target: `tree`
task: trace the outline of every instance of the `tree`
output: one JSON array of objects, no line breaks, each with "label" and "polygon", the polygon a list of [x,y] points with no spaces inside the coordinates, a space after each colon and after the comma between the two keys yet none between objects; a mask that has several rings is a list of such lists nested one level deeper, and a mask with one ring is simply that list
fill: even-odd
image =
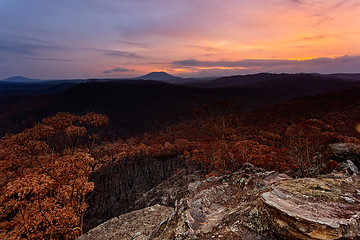
[{"label": "tree", "polygon": [[324,158],[327,148],[330,143],[337,142],[340,137],[340,135],[333,132],[333,128],[329,125],[318,119],[310,119],[300,123],[294,123],[287,128],[285,132],[284,140],[283,140],[289,159],[292,163],[300,172],[300,177],[306,177],[318,175],[321,171],[324,165]]},{"label": "tree", "polygon": [[[241,120],[237,115],[241,109],[227,101],[218,101],[194,113],[194,117],[198,121],[201,131],[208,135],[210,143],[204,148],[196,149],[192,152],[191,159],[198,158],[197,162],[201,161],[201,162],[212,165],[216,171],[224,172],[228,169],[237,169],[243,161],[235,157],[233,151],[235,150],[232,143],[243,139],[241,134],[245,133],[241,127]],[[242,131],[239,131],[240,127]]]},{"label": "tree", "polygon": [[86,196],[95,186],[88,180],[94,165],[94,159],[90,157],[89,150],[83,145],[88,137],[88,129],[105,125],[108,121],[107,116],[91,113],[83,116],[79,116],[66,113],[59,113],[55,116],[45,119],[40,123],[21,133],[4,137],[0,142],[0,171],[5,174],[1,177],[0,188],[1,193],[0,202],[0,238],[11,239],[27,238],[32,239],[74,239],[82,233],[83,221],[83,215],[86,208]]}]

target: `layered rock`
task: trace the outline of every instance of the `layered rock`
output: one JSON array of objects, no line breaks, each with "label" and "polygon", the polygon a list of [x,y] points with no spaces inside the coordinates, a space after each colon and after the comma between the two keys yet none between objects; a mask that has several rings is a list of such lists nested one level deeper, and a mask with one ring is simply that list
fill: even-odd
[{"label": "layered rock", "polygon": [[[246,166],[242,171],[228,175],[217,177],[211,177],[205,180],[193,182],[188,185],[188,195],[176,202],[176,206],[174,211],[168,220],[165,228],[156,234],[156,239],[187,239],[264,239],[265,233],[248,228],[246,221],[253,222],[247,217],[250,204],[256,206],[256,202],[249,198],[259,199],[260,193],[266,190],[274,182],[286,179],[291,179],[288,176],[274,172],[269,172],[250,166]],[[275,239],[270,236],[265,239]]]},{"label": "layered rock", "polygon": [[307,179],[300,179],[282,182],[273,186],[271,190],[262,194],[261,196],[264,206],[259,208],[263,215],[271,216],[272,220],[269,224],[269,228],[277,235],[285,239],[355,239],[360,237],[360,196],[357,191],[359,188],[359,184],[353,180],[337,179],[324,178],[324,179],[309,178]]},{"label": "layered rock", "polygon": [[[174,209],[157,205],[120,216],[103,224],[88,233],[84,239],[243,239],[247,240],[298,239],[360,239],[360,176],[330,175],[320,178],[293,179],[284,174],[269,172],[256,168],[247,164],[241,171],[228,175],[199,180],[199,176],[192,175],[187,177],[174,176],[141,197],[143,203],[148,196],[151,203],[156,203],[168,204],[174,201]],[[113,230],[118,235],[124,238],[116,238],[109,235],[100,235],[109,233]],[[96,229],[97,234],[98,238],[90,238]]]}]

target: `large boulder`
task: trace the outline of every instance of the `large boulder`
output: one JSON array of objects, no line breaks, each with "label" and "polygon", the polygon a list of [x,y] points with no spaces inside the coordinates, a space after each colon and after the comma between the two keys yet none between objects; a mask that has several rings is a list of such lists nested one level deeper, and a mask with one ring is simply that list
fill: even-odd
[{"label": "large boulder", "polygon": [[251,206],[256,206],[257,201],[253,201],[259,199],[260,193],[268,189],[271,184],[280,181],[292,179],[286,175],[273,172],[266,172],[247,163],[246,169],[232,174],[220,176],[213,176],[201,181],[196,181],[189,184],[187,188],[187,195],[176,203],[175,209],[171,216],[166,223],[166,227],[162,228],[156,235],[158,239],[176,239],[191,239],[270,239],[276,239],[270,236],[268,237],[265,232],[257,232],[256,228],[250,230],[247,224],[252,224],[252,220],[249,220],[248,215]]},{"label": "large boulder", "polygon": [[113,218],[98,226],[91,230],[85,234],[78,238],[78,240],[102,240],[109,239],[113,240],[134,239],[148,239],[167,218],[169,217],[174,208],[157,205],[155,205],[150,207],[124,214],[118,217]]},{"label": "large boulder", "polygon": [[336,179],[326,178],[322,179],[308,178],[281,182],[273,186],[270,191],[266,192],[261,195],[263,205],[259,205],[263,220],[268,219],[268,227],[274,235],[284,239],[360,239],[360,210],[359,179],[347,178],[349,179]]},{"label": "large boulder", "polygon": [[343,162],[349,160],[353,162],[359,169],[360,167],[360,145],[352,143],[335,143],[329,145],[331,154],[330,158],[338,162]]},{"label": "large boulder", "polygon": [[352,161],[348,160],[345,161],[341,163],[340,163],[334,171],[335,174],[338,173],[346,175],[350,175],[354,176],[358,175],[359,171],[358,169]]}]

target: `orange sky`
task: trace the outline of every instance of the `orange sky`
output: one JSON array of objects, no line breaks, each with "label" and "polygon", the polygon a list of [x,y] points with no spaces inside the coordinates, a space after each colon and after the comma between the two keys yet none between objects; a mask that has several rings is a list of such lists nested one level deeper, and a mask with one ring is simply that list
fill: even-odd
[{"label": "orange sky", "polygon": [[[0,77],[7,77],[13,75],[23,75],[40,78],[107,77],[129,77],[138,76],[151,71],[163,71],[182,76],[201,76],[224,75],[252,73],[265,71],[274,72],[360,72],[360,2],[356,0],[341,1],[335,0],[322,1],[294,0],[255,0],[249,1],[185,0],[181,1],[169,0],[144,1],[140,0],[109,1],[91,0],[86,2],[78,0],[57,2],[42,0],[31,2],[23,0],[3,0],[0,5],[0,54],[5,57],[0,61]],[[296,61],[274,61],[276,60],[298,60]]]}]

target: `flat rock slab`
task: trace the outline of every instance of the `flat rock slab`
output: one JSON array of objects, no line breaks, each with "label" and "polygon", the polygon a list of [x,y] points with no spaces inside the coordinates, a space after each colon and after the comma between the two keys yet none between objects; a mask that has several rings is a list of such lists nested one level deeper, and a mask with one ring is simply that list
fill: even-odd
[{"label": "flat rock slab", "polygon": [[78,238],[78,240],[112,240],[135,239],[145,239],[163,222],[167,219],[174,209],[170,207],[161,206],[157,204],[153,206],[139,210],[124,214],[118,217],[113,218],[100,225],[83,235]]},{"label": "flat rock slab", "polygon": [[261,196],[266,210],[273,218],[272,224],[275,231],[281,235],[285,235],[289,239],[337,239],[341,238],[356,239],[360,238],[360,231],[359,227],[360,219],[360,196],[357,191],[359,188],[359,181],[355,179],[348,180],[332,179],[300,179],[282,182],[272,187],[271,191],[263,193]]}]

